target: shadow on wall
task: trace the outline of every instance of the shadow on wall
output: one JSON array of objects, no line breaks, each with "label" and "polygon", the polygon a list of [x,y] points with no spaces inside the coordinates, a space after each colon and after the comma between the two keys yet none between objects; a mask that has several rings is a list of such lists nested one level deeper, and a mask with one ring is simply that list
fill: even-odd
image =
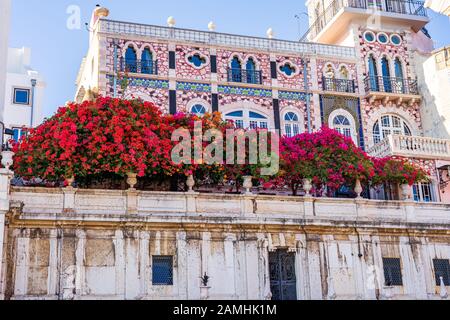
[{"label": "shadow on wall", "polygon": [[[446,110],[445,106],[439,106],[440,101],[446,101],[442,98],[438,99],[435,94],[444,95],[449,93],[439,91],[439,79],[434,78],[439,76],[439,74],[435,64],[435,55],[422,54],[416,51],[416,65],[419,66],[416,71],[417,73],[419,89],[422,94],[421,115],[424,135],[430,137],[446,139],[450,139],[449,129],[446,125],[446,122],[450,120],[446,118],[446,115],[441,113]],[[438,86],[436,87],[430,87],[431,86]]]}]

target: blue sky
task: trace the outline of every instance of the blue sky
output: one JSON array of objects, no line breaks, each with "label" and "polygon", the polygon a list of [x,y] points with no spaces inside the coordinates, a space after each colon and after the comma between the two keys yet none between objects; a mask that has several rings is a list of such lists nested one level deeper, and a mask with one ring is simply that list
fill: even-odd
[{"label": "blue sky", "polygon": [[[168,0],[164,1],[134,0],[122,1],[102,0],[91,1],[85,0],[13,0],[10,42],[10,46],[15,47],[25,46],[32,48],[32,66],[43,75],[47,83],[44,111],[44,116],[51,116],[56,109],[67,101],[73,99],[75,91],[75,81],[80,63],[88,48],[88,33],[84,27],[84,23],[89,21],[92,10],[98,2],[111,10],[110,18],[114,19],[160,25],[165,25],[168,16],[172,15],[176,18],[178,27],[206,30],[208,22],[212,20],[216,23],[218,32],[222,32],[261,36],[265,36],[266,30],[271,26],[274,30],[277,38],[295,40],[299,38],[299,30],[298,21],[294,18],[295,14],[307,11],[303,1],[295,0],[249,0],[245,1],[239,0],[216,1],[212,0]],[[429,11],[431,23],[427,26],[438,47],[450,44],[450,18]],[[78,5],[81,10],[81,29],[71,31],[65,26],[69,15],[65,12],[70,5]],[[307,29],[306,16],[302,15],[302,33]]]}]

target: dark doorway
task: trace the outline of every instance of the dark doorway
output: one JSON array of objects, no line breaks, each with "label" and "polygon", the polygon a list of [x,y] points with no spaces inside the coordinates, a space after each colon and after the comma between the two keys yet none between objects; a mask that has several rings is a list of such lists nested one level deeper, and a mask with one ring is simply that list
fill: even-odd
[{"label": "dark doorway", "polygon": [[272,300],[281,301],[297,300],[296,276],[295,269],[295,253],[290,253],[285,250],[279,250],[269,254],[269,258],[270,278],[271,284]]}]

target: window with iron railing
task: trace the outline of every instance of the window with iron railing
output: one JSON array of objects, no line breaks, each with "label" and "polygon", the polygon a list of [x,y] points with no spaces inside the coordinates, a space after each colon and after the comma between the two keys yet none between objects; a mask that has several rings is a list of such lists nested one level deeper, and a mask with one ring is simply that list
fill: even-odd
[{"label": "window with iron railing", "polygon": [[121,72],[137,73],[141,74],[156,75],[158,74],[158,61],[156,60],[137,60],[127,59],[121,58],[119,68]]},{"label": "window with iron railing", "polygon": [[173,286],[173,256],[152,256],[152,284],[160,286]]},{"label": "window with iron railing", "polygon": [[375,76],[369,76],[365,78],[365,89],[366,93],[371,92],[380,92],[400,94],[408,94],[417,95],[419,94],[417,82],[418,81],[409,79],[393,77]]},{"label": "window with iron railing", "polygon": [[385,281],[385,285],[388,286],[403,286],[402,274],[401,267],[401,262],[399,258],[383,258],[383,265]]},{"label": "window with iron railing", "polygon": [[445,286],[450,286],[450,260],[448,259],[434,259],[433,262],[435,274],[436,284],[438,286],[442,285],[441,284],[441,279],[442,277]]},{"label": "window with iron railing", "polygon": [[235,68],[228,68],[227,81],[230,82],[246,83],[251,84],[262,84],[262,72],[258,70],[250,70]]},{"label": "window with iron railing", "polygon": [[323,90],[326,91],[331,91],[349,93],[355,93],[355,85],[354,80],[340,79],[331,78],[323,77],[322,81],[323,83]]}]

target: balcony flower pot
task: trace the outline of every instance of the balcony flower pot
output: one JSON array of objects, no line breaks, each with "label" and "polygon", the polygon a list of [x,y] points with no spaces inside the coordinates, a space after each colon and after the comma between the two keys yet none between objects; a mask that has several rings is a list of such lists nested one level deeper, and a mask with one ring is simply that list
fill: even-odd
[{"label": "balcony flower pot", "polygon": [[200,289],[200,299],[203,300],[208,300],[209,298],[209,290],[212,288],[208,286],[201,286]]},{"label": "balcony flower pot", "polygon": [[363,188],[361,182],[361,181],[362,180],[358,179],[357,178],[354,190],[357,195],[357,199],[361,199],[363,198],[362,196]]},{"label": "balcony flower pot", "polygon": [[71,177],[66,179],[67,187],[69,188],[73,187],[73,183],[75,182],[75,179],[72,175]]},{"label": "balcony flower pot", "polygon": [[132,172],[128,172],[127,175],[127,184],[129,185],[129,189],[131,190],[135,190],[135,188],[134,188],[137,183],[137,174]]},{"label": "balcony flower pot", "polygon": [[13,164],[13,159],[14,153],[11,151],[3,151],[1,154],[2,158],[1,162],[2,166],[8,170],[10,169],[10,168]]},{"label": "balcony flower pot", "polygon": [[246,191],[244,192],[247,194],[252,194],[251,189],[253,187],[253,183],[252,181],[253,177],[251,176],[243,176],[243,187],[244,187]]}]

